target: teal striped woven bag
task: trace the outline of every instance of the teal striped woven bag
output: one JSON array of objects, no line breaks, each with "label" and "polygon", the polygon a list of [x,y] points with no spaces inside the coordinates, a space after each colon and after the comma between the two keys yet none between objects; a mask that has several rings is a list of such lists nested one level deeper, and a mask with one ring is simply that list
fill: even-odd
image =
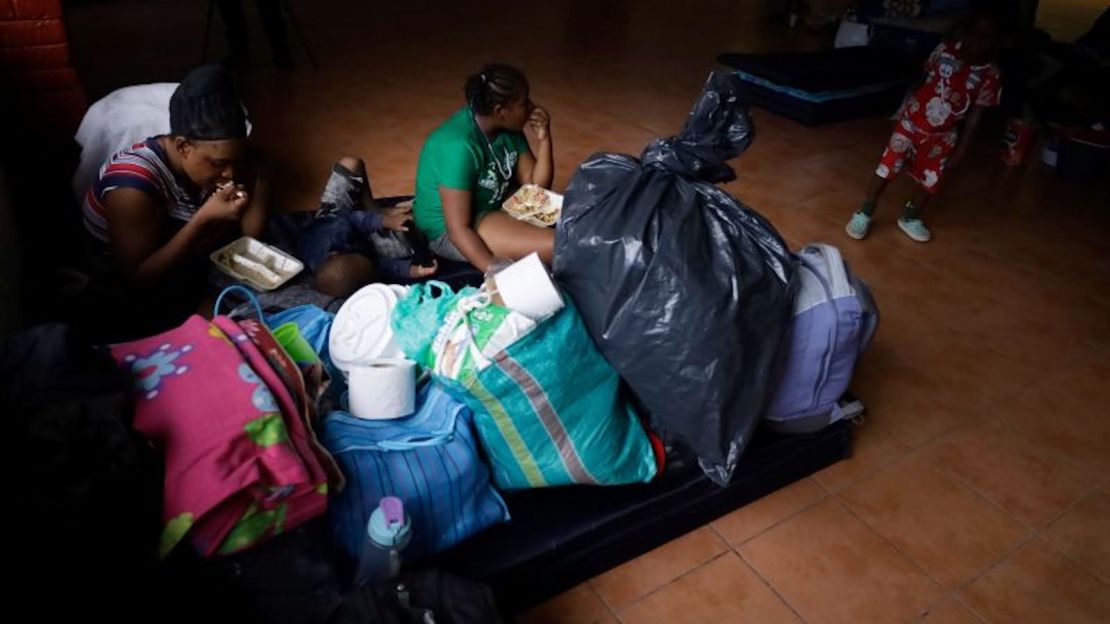
[{"label": "teal striped woven bag", "polygon": [[[632,405],[621,394],[619,377],[593,344],[574,305],[568,299],[563,309],[489,359],[491,363],[480,371],[467,373],[457,380],[437,377],[443,386],[472,410],[480,440],[490,461],[495,484],[503,490],[560,486],[573,484],[616,485],[651,481],[657,469],[651,444]],[[431,337],[427,327],[407,327],[433,316],[441,322],[446,311],[439,298],[458,298],[448,291],[433,299],[428,291],[414,289],[399,303],[392,322],[397,335]],[[400,344],[410,358],[427,361],[428,346],[401,339]]]}]

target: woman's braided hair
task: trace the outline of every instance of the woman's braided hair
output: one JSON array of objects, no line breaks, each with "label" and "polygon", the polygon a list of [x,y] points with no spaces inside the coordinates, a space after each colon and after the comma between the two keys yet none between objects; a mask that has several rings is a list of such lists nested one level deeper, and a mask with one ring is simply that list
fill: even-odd
[{"label": "woman's braided hair", "polygon": [[504,64],[490,63],[481,68],[479,72],[468,77],[463,90],[468,104],[476,114],[490,115],[496,106],[505,106],[517,96],[528,89],[528,82],[522,71],[515,67]]}]

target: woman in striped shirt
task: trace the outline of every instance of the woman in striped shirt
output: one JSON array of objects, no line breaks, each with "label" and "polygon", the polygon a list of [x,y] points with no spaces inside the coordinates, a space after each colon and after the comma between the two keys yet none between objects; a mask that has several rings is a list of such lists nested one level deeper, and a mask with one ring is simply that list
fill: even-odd
[{"label": "woman in striped shirt", "polygon": [[229,75],[219,66],[203,66],[189,73],[170,99],[170,134],[148,139],[112,156],[102,167],[97,180],[84,197],[83,213],[86,230],[105,245],[120,277],[136,286],[150,286],[173,275],[239,233],[257,237],[265,230],[266,214],[260,185],[247,158],[247,119]]}]

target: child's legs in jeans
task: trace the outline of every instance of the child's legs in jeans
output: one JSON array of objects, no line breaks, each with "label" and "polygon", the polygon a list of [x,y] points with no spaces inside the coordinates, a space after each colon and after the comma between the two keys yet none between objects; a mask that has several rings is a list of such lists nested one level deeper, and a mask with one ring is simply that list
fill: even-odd
[{"label": "child's legs in jeans", "polygon": [[352,236],[358,236],[339,213],[368,209],[367,200],[371,200],[364,164],[358,157],[347,156],[339,159],[333,167],[320,198],[320,204],[316,222],[302,236],[301,253],[307,255],[311,249],[313,258],[307,258],[315,275],[314,288],[318,291],[334,297],[346,297],[374,279],[376,269],[370,259],[363,254],[350,252]]},{"label": "child's legs in jeans", "polygon": [[371,199],[364,163],[359,157],[347,156],[338,160],[333,167],[320,198],[320,213],[325,214],[338,210],[357,210],[371,207],[364,203],[364,193],[366,199]]},{"label": "child's legs in jeans", "polygon": [[[359,157],[347,156],[340,159],[334,166],[321,197],[320,215],[325,216],[341,210],[361,210],[380,211],[379,207],[375,201],[369,183],[364,162]],[[412,254],[411,247],[402,233],[387,230],[368,233],[368,238],[378,258],[409,258]]]}]

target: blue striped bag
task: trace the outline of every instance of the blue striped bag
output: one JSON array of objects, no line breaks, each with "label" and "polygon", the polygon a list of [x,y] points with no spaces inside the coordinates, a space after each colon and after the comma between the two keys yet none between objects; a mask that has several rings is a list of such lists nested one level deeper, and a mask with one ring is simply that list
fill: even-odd
[{"label": "blue striped bag", "polygon": [[470,410],[443,390],[436,382],[430,382],[420,389],[417,399],[417,412],[411,416],[392,420],[363,420],[341,411],[332,412],[326,418],[321,442],[333,455],[347,478],[347,487],[332,498],[329,513],[337,542],[350,557],[357,558],[365,538],[367,522],[382,496],[395,496],[401,498],[412,521],[412,540],[405,550],[405,559],[419,559],[443,551],[492,525],[509,519],[507,507],[490,482],[488,469],[481,459],[472,429]]},{"label": "blue striped bag", "polygon": [[[495,484],[504,490],[558,486],[574,484],[616,485],[650,481],[656,473],[655,458],[648,438],[633,407],[621,396],[619,376],[597,350],[573,304],[568,299],[565,307],[489,359],[484,368],[468,370],[457,380],[436,376],[437,380],[474,411],[476,428],[490,462]],[[431,317],[442,323],[452,304],[461,302],[469,292],[456,294],[447,289],[439,295],[414,289],[395,308],[393,323],[396,335],[423,336],[423,340],[399,341],[409,357],[429,360],[428,342],[435,334],[425,326]]]}]

